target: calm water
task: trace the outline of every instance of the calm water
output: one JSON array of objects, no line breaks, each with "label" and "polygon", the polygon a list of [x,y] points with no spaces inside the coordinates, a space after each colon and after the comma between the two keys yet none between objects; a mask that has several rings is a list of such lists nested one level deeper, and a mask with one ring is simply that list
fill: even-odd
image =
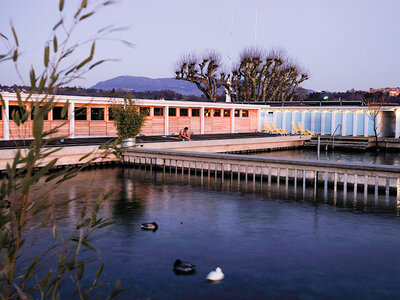
[{"label": "calm water", "polygon": [[[85,191],[92,175],[96,175],[91,202],[95,200],[97,194],[115,187],[115,194],[103,204],[103,214],[117,220],[116,224],[104,230],[105,235],[97,241],[100,258],[105,261],[104,279],[121,278],[125,285],[134,284],[134,288],[122,295],[119,299],[258,299],[262,298],[285,299],[316,299],[359,298],[380,299],[400,297],[400,226],[395,199],[363,199],[361,195],[349,194],[347,199],[330,195],[325,199],[308,188],[303,192],[283,185],[277,186],[250,182],[246,183],[204,177],[186,176],[169,172],[165,174],[136,169],[104,169],[82,173],[54,196],[54,201],[73,197]],[[197,265],[197,273],[190,276],[178,276],[173,273],[172,266],[177,257]],[[226,279],[217,284],[210,284],[205,281],[205,275],[218,266],[222,267]],[[63,226],[68,230],[79,211],[79,204],[71,204],[67,209],[57,213],[69,215]],[[142,231],[139,224],[152,221],[159,222],[159,230],[155,232]]]},{"label": "calm water", "polygon": [[[320,154],[320,160],[325,160],[341,162],[361,163],[372,164],[382,164],[398,166],[400,165],[400,152],[368,152],[360,150],[355,150],[346,152],[342,151],[324,151],[322,146]],[[255,155],[262,156],[277,157],[294,158],[317,159],[317,153],[315,149],[311,150],[307,149],[301,149],[299,150],[291,150],[275,151],[255,154]]]}]

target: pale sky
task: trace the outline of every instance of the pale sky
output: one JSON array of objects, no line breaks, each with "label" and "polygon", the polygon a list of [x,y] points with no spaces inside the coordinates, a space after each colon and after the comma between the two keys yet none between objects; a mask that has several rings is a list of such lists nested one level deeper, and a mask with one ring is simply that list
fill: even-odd
[{"label": "pale sky", "polygon": [[[114,58],[119,59],[96,68],[83,79],[75,82],[77,86],[89,87],[100,81],[123,75],[143,76],[153,78],[174,77],[174,65],[182,53],[212,49],[221,52],[228,66],[231,44],[231,23],[233,14],[233,57],[237,59],[238,53],[244,48],[255,44],[256,10],[258,14],[256,45],[265,48],[282,48],[310,73],[310,79],[303,83],[303,87],[315,90],[344,91],[352,88],[366,90],[372,87],[400,87],[400,24],[398,20],[400,13],[400,0],[278,0],[204,0],[200,1],[180,0],[119,0],[115,5],[107,7],[82,26],[74,37],[79,41],[91,35],[98,29],[110,24],[117,27],[128,26],[128,31],[114,33],[114,37],[130,41],[136,47],[130,48],[113,40],[102,41],[96,49],[96,58]],[[30,66],[41,67],[43,63],[43,43],[49,37],[58,15],[58,0],[0,0],[1,9],[0,32],[10,36],[9,23],[11,19],[17,30],[23,52],[20,67],[23,77],[27,80]],[[20,82],[12,64],[8,62],[0,64],[0,84],[9,85]],[[70,7],[78,4],[78,0],[66,0],[68,13]],[[0,42],[0,54],[4,53],[4,45]]]}]

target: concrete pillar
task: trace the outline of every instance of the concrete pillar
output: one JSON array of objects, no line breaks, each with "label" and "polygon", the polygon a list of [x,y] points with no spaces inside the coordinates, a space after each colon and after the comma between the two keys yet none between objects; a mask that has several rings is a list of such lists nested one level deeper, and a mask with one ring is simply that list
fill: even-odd
[{"label": "concrete pillar", "polygon": [[335,112],[336,111],[332,110],[331,117],[331,135],[332,135],[336,128],[335,125]]},{"label": "concrete pillar", "polygon": [[346,128],[347,124],[346,119],[347,115],[346,117],[347,110],[343,110],[342,117],[342,130],[341,135],[344,136],[346,135]]},{"label": "concrete pillar", "polygon": [[400,138],[400,109],[396,109],[395,114],[395,138]]},{"label": "concrete pillar", "polygon": [[324,130],[325,132],[325,111],[321,111],[321,135],[324,135],[325,134]]},{"label": "concrete pillar", "polygon": [[354,110],[353,113],[353,136],[356,136],[357,134],[357,121],[358,115],[357,110]]},{"label": "concrete pillar", "polygon": [[275,110],[277,109],[273,110],[273,121],[276,125],[277,115],[277,110]]},{"label": "concrete pillar", "polygon": [[233,107],[231,110],[231,133],[235,133],[235,110]]},{"label": "concrete pillar", "polygon": [[[301,122],[304,128],[305,120],[305,110],[302,110],[301,117]],[[295,125],[298,126],[298,124]]]},{"label": "concrete pillar", "polygon": [[200,122],[201,120],[200,129],[200,133],[203,134],[204,134],[205,130],[204,124],[205,120],[204,115],[205,111],[204,107],[201,107],[200,112]]},{"label": "concrete pillar", "polygon": [[69,124],[70,128],[69,129],[69,136],[70,138],[74,138],[75,136],[75,103],[72,101],[70,101],[69,106]]},{"label": "concrete pillar", "polygon": [[164,108],[165,111],[164,116],[164,128],[165,126],[164,133],[165,135],[169,135],[169,107],[167,104]]},{"label": "concrete pillar", "polygon": [[9,116],[9,101],[8,99],[4,99],[4,104],[2,116],[3,122],[3,138],[4,140],[8,140],[10,139],[9,128],[10,119]]},{"label": "concrete pillar", "polygon": [[[315,128],[315,123],[314,125],[315,121],[315,110],[312,110],[311,115],[311,131],[314,132]],[[304,124],[303,125],[304,127]]]},{"label": "concrete pillar", "polygon": [[261,115],[261,109],[259,108],[257,112],[257,120],[258,118],[257,127],[257,131],[260,132],[261,132],[261,126],[262,122]]}]

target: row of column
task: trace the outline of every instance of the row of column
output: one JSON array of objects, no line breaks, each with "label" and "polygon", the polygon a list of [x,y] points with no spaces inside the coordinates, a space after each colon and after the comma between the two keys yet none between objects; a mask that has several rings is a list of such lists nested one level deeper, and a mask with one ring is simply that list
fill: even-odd
[{"label": "row of column", "polygon": [[[164,133],[165,135],[169,135],[169,106],[167,105],[163,107],[165,108],[164,116]],[[201,106],[200,111],[200,133],[203,134],[205,133],[205,115],[204,117],[205,112],[205,108]],[[231,108],[230,110],[231,118],[231,133],[235,133],[235,108]],[[261,118],[261,110],[258,110],[258,120],[262,119]],[[262,123],[258,122],[258,131],[260,131],[261,126],[260,124]]]},{"label": "row of column", "polygon": [[[279,129],[283,129],[287,131],[292,132],[291,124],[289,123],[294,122],[298,127],[298,122],[302,122],[305,129],[322,134],[332,134],[346,136],[344,135],[357,136],[367,136],[371,135],[371,129],[373,129],[373,117],[368,116],[369,112],[368,110],[362,111],[358,110],[331,110],[327,111],[315,110],[284,110],[278,109],[276,110],[268,110],[273,113],[272,120],[271,120],[271,116],[264,116],[264,120],[260,117],[261,123],[266,120],[273,121]],[[394,129],[396,138],[400,138],[400,110],[396,110],[395,113]],[[383,134],[382,126],[392,126],[392,124],[383,124],[382,111],[377,114],[376,121],[377,128],[379,128],[378,133],[378,137]],[[331,113],[330,126],[330,130],[326,128],[326,121],[327,113]],[[360,116],[362,116],[364,122],[362,127],[358,126]],[[287,120],[288,111],[292,112],[290,115],[291,121],[286,125]],[[310,113],[310,121],[306,122],[306,113]],[[281,125],[278,121],[278,112],[281,112]],[[352,113],[352,118],[348,121],[348,114]],[[339,112],[341,115],[341,119],[337,119],[336,117]],[[356,129],[361,129],[363,127],[362,134]],[[297,118],[299,113],[301,113],[301,119]],[[346,123],[351,120],[352,126]],[[321,115],[317,118],[316,118],[317,114]]]},{"label": "row of column", "polygon": [[[8,99],[4,99],[4,107],[2,111],[3,127],[3,140],[10,140],[10,128],[9,123],[10,125],[9,119],[10,121],[9,110],[9,101]],[[75,105],[73,101],[69,101],[69,112],[70,120],[74,120],[74,115]],[[70,125],[69,131],[70,135],[68,135],[72,138],[75,137],[75,122],[69,122],[69,127]]]},{"label": "row of column", "polygon": [[[10,118],[9,113],[9,99],[4,99],[3,119],[3,140],[10,140],[10,129],[9,122]],[[70,137],[73,138],[75,137],[75,122],[73,122],[74,118],[75,105],[74,101],[69,101],[69,118],[70,120],[69,125],[69,129]],[[164,109],[164,134],[167,135],[169,134],[169,110],[170,106],[165,104]],[[205,108],[201,106],[200,111],[200,129],[201,134],[205,134],[205,118],[204,114],[205,112]],[[230,108],[231,122],[230,126],[231,128],[230,132],[235,134],[235,108]],[[262,119],[261,118],[261,111],[259,108],[258,113],[258,120]],[[258,132],[261,128],[260,122],[256,122],[258,123]]]}]

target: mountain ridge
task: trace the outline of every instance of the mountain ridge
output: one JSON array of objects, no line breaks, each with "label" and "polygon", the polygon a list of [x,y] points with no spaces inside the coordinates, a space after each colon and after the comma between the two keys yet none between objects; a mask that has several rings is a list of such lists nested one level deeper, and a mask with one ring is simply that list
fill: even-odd
[{"label": "mountain ridge", "polygon": [[193,83],[173,78],[150,78],[143,76],[137,76],[125,75],[119,76],[106,80],[100,81],[90,88],[108,90],[117,89],[130,90],[138,92],[151,91],[168,90],[172,90],[183,95],[190,95],[201,96],[202,92]]},{"label": "mountain ridge", "polygon": [[[182,80],[178,80],[174,78],[151,78],[143,76],[122,75],[107,80],[101,81],[92,86],[91,88],[96,89],[109,90],[116,89],[121,89],[126,91],[141,92],[152,91],[171,90],[177,93],[188,96],[192,95],[197,96],[202,96],[203,94],[196,86],[194,83]],[[314,92],[313,90],[303,88],[308,94]],[[223,94],[223,90],[222,86],[219,90],[219,94]]]}]

